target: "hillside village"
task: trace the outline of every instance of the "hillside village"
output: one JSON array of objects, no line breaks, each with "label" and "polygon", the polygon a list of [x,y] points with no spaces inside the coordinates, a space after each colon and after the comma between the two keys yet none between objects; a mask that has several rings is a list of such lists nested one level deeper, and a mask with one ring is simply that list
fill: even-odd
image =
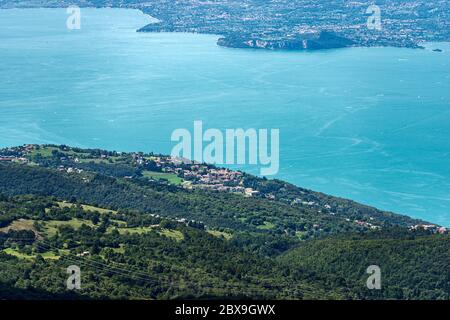
[{"label": "hillside village", "polygon": [[[338,214],[338,208],[326,203],[306,197],[304,198],[296,197],[290,200],[275,192],[262,191],[246,185],[245,180],[247,176],[245,173],[224,168],[220,168],[204,163],[199,163],[186,159],[156,154],[110,152],[96,149],[88,150],[59,146],[47,145],[43,146],[27,144],[23,146],[7,148],[0,150],[0,162],[12,162],[22,164],[45,166],[52,165],[62,172],[69,174],[79,174],[86,183],[90,178],[84,173],[89,170],[89,166],[104,166],[121,164],[129,169],[126,173],[111,173],[128,180],[143,179],[157,183],[170,184],[189,190],[207,190],[215,192],[240,194],[246,197],[260,197],[272,200],[289,201],[291,205],[304,207],[316,210],[319,214],[326,213],[332,216]],[[373,216],[366,219],[344,219],[349,223],[368,229],[377,230],[382,228],[375,222]],[[408,226],[410,230],[417,230],[421,229],[443,234],[450,232],[447,228],[428,223],[421,223]],[[319,229],[319,224],[312,227]]]}]

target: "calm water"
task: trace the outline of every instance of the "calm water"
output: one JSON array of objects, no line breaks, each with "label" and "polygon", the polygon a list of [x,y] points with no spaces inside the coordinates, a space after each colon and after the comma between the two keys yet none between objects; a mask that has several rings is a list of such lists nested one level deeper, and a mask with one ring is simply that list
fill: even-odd
[{"label": "calm water", "polygon": [[[384,48],[357,48],[309,53],[270,52],[222,48],[215,45],[216,36],[185,34],[141,34],[133,31],[148,22],[149,18],[137,11],[109,9],[82,9],[82,30],[66,30],[66,11],[59,9],[39,9],[34,10],[0,10],[0,146],[10,146],[28,143],[62,143],[86,147],[97,147],[125,151],[151,151],[170,153],[172,146],[170,135],[175,128],[192,128],[193,120],[203,120],[205,127],[224,128],[279,128],[281,136],[279,177],[302,186],[351,199],[450,226],[450,44],[430,44],[427,50]],[[431,52],[436,47],[444,49],[443,53]],[[257,168],[243,167],[256,174]]]}]

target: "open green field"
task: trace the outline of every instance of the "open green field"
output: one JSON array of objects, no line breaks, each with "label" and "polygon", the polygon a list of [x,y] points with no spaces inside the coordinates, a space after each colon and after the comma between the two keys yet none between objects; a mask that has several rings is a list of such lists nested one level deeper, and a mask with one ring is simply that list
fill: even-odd
[{"label": "open green field", "polygon": [[[83,210],[88,211],[98,212],[101,214],[111,213],[116,214],[117,212],[118,211],[106,209],[93,206],[89,205],[85,205],[83,204],[81,205],[83,209]],[[67,202],[58,202],[59,207],[62,208],[67,207],[71,208],[71,207],[75,206],[75,204]]]},{"label": "open green field", "polygon": [[[117,224],[119,227],[120,228],[125,228],[127,227],[127,223],[126,222],[121,220],[111,219],[110,221]],[[112,228],[111,226],[108,228]]]},{"label": "open green field", "polygon": [[[118,232],[123,235],[128,233],[131,234],[142,234],[153,231],[154,230],[159,226],[157,225],[154,226],[144,227],[120,228],[117,228]],[[177,241],[181,241],[185,239],[183,235],[180,231],[176,230],[164,229],[162,229],[157,231],[160,235],[173,239]]]},{"label": "open green field", "polygon": [[[30,255],[23,253],[20,252],[15,249],[11,248],[7,248],[3,250],[1,250],[5,253],[16,257],[20,259],[32,260],[36,258],[37,254]],[[48,251],[43,253],[38,254],[43,257],[42,258],[50,260],[55,260],[59,259],[62,255],[66,255],[70,252],[67,250],[58,250],[58,254],[52,251]]]},{"label": "open green field", "polygon": [[22,253],[21,253],[16,250],[12,248],[6,248],[1,251],[9,255],[14,256],[20,259],[32,260],[36,257],[33,255],[29,255]]},{"label": "open green field", "polygon": [[[7,232],[10,230],[20,231],[18,230],[31,230],[43,236],[54,236],[57,232],[59,227],[64,226],[69,226],[77,230],[84,224],[90,227],[95,227],[91,220],[74,218],[66,221],[58,220],[53,220],[40,222],[43,227],[42,232],[37,232],[34,226],[35,220],[30,220],[22,219],[16,220],[6,227],[0,228],[0,232]],[[117,223],[120,227],[109,226],[107,232],[111,232],[113,229],[117,229],[120,234],[141,234],[150,232],[160,225],[144,227],[134,227],[126,228],[126,222],[112,219],[111,222]],[[179,240],[183,238],[181,232],[167,229],[165,229],[159,234]]]},{"label": "open green field", "polygon": [[105,159],[92,158],[89,158],[85,159],[79,159],[79,163],[92,163],[101,164],[105,164],[109,163],[109,161]]},{"label": "open green field", "polygon": [[270,222],[266,221],[265,221],[263,225],[258,226],[257,228],[261,230],[269,230],[274,228],[275,226],[276,225]]},{"label": "open green field", "polygon": [[304,240],[307,235],[307,232],[305,231],[296,231],[295,234],[298,239],[303,240]]},{"label": "open green field", "polygon": [[29,152],[29,156],[33,157],[38,155],[39,154],[43,157],[45,158],[53,156],[52,155],[52,151],[56,150],[59,151],[60,151],[60,149],[56,147],[42,147],[38,149],[34,149],[30,154]]},{"label": "open green field", "polygon": [[161,235],[172,239],[177,241],[181,241],[184,240],[184,235],[179,231],[177,230],[163,229],[158,233]]},{"label": "open green field", "polygon": [[53,220],[44,222],[44,227],[45,232],[48,236],[52,236],[55,235],[58,229],[58,227],[65,226],[69,226],[75,229],[78,229],[84,224],[90,227],[92,227],[95,225],[91,222],[93,221],[82,219],[75,218],[70,220],[66,221]]},{"label": "open green field", "polygon": [[230,233],[214,230],[207,230],[208,233],[216,237],[222,237],[227,240],[230,240],[232,238],[232,234]]},{"label": "open green field", "polygon": [[115,248],[111,249],[116,253],[120,253],[121,254],[125,253],[125,246],[124,244],[120,244],[120,247],[119,248]]},{"label": "open green field", "polygon": [[45,158],[52,157],[52,152],[56,150],[57,151],[63,153],[67,155],[75,156],[79,156],[88,155],[88,153],[78,153],[71,150],[68,151],[60,149],[59,147],[48,146],[46,147],[40,147],[39,149],[35,149],[31,152],[29,154],[30,157],[33,157],[39,154],[43,157]]},{"label": "open green field", "polygon": [[182,179],[175,174],[171,173],[158,172],[150,171],[143,171],[142,175],[146,178],[157,180],[167,180],[170,184],[177,185],[181,185],[183,181],[183,179]]},{"label": "open green field", "polygon": [[104,159],[102,158],[88,158],[90,157],[84,158],[79,158],[79,162],[82,163],[90,163],[92,162],[98,164],[104,163],[102,164],[115,163],[119,163],[124,161],[124,159],[122,157],[118,156],[112,156]]},{"label": "open green field", "polygon": [[121,156],[112,156],[105,159],[92,157],[89,152],[82,153],[80,152],[76,152],[72,150],[64,150],[58,147],[54,146],[48,146],[44,147],[40,147],[38,150],[37,148],[31,151],[28,155],[31,159],[39,154],[42,158],[50,158],[53,156],[52,153],[53,151],[57,151],[64,154],[68,156],[77,157],[80,163],[87,163],[91,162],[98,163],[117,163],[122,161],[125,159]]},{"label": "open green field", "polygon": [[5,227],[1,228],[0,227],[0,232],[4,232],[6,233],[10,230],[20,231],[21,230],[33,230],[34,232],[34,228],[33,226],[34,220],[20,219],[14,221],[9,225]]},{"label": "open green field", "polygon": [[123,227],[125,228],[117,228],[118,232],[123,235],[124,234],[128,233],[131,234],[143,234],[151,231],[155,228],[153,227],[135,227],[129,228]]}]

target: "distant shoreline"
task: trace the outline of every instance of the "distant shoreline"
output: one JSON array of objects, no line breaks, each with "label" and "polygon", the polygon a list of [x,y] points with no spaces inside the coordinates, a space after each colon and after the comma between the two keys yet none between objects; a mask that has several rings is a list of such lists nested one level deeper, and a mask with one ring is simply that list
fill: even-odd
[{"label": "distant shoreline", "polygon": [[[408,43],[404,44],[400,43],[395,44],[387,43],[386,44],[375,42],[369,45],[357,42],[338,35],[332,31],[322,30],[316,33],[302,35],[295,39],[285,38],[270,40],[254,37],[246,37],[245,35],[229,36],[218,33],[194,31],[188,28],[183,29],[169,28],[159,25],[157,21],[162,20],[152,15],[141,8],[108,6],[80,6],[81,8],[100,9],[114,9],[137,10],[156,21],[145,25],[137,29],[136,32],[161,33],[186,33],[197,34],[214,35],[219,37],[216,44],[223,47],[239,49],[251,49],[275,51],[316,51],[357,47],[363,48],[380,47],[405,48],[414,49],[424,49],[426,48],[418,43]],[[65,8],[65,6],[37,6],[24,4],[23,6],[0,6],[0,9],[8,10],[13,9],[54,9]]]}]

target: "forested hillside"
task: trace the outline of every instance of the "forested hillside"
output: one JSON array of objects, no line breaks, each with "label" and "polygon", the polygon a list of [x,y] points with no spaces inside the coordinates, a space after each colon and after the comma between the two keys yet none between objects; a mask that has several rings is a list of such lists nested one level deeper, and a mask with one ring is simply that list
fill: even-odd
[{"label": "forested hillside", "polygon": [[[178,164],[166,156],[137,153],[133,154],[72,148],[65,146],[26,146],[0,150],[0,298],[58,299],[153,299],[210,298],[313,299],[449,299],[450,238],[445,228],[297,187],[278,180],[268,180],[218,169],[205,164]],[[198,171],[207,174],[222,172],[228,176],[239,177],[229,189],[206,188],[185,174]],[[369,290],[366,286],[366,268],[371,264],[379,265],[382,271],[383,286],[381,290]],[[71,265],[78,265],[82,272],[82,290],[68,291],[66,287],[66,268]],[[236,185],[252,190],[252,195],[236,192]]]},{"label": "forested hillside", "polygon": [[[392,230],[388,232],[378,232],[366,235],[348,235],[341,237],[309,242],[290,251],[280,257],[281,261],[294,270],[298,269],[313,270],[317,274],[326,275],[332,287],[343,287],[354,293],[361,298],[424,299],[428,300],[443,299],[450,300],[450,236],[446,236],[404,233],[399,230]],[[371,265],[377,265],[381,268],[382,280],[382,290],[368,290],[364,288],[368,275],[365,270]]]},{"label": "forested hillside", "polygon": [[[58,202],[51,198],[28,196],[21,196],[12,198],[1,197],[0,208],[3,228],[0,228],[0,268],[1,298],[19,297],[18,289],[30,289],[30,298],[39,297],[39,291],[45,299],[51,294],[55,297],[78,298],[148,299],[189,298],[285,298],[298,299],[343,298],[338,290],[327,290],[301,274],[295,273],[291,274],[274,260],[265,258],[242,249],[232,241],[226,239],[228,235],[206,230],[200,225],[191,226],[142,214],[124,214],[90,206],[75,205],[67,202]],[[70,265],[79,265],[82,271],[82,289],[75,294],[66,289],[66,268]]]}]

